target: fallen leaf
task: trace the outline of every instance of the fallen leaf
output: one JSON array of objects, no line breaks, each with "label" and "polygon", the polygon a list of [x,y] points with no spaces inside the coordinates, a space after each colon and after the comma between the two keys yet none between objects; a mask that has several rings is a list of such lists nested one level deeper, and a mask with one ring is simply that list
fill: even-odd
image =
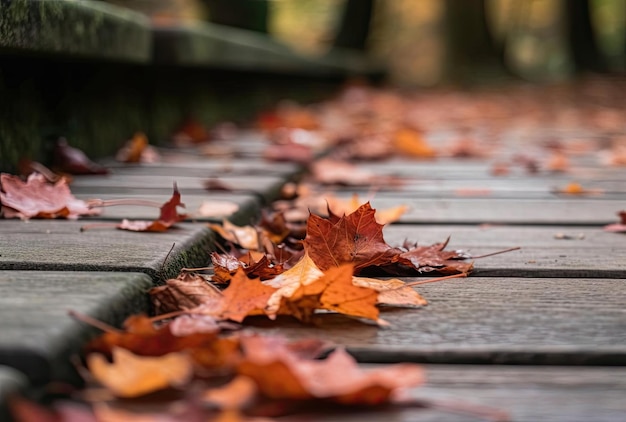
[{"label": "fallen leaf", "polygon": [[569,170],[570,166],[569,160],[566,154],[560,151],[554,151],[547,161],[546,166],[547,169],[552,172],[565,172]]},{"label": "fallen leaf", "polygon": [[428,246],[420,246],[414,245],[406,252],[399,254],[394,257],[394,261],[407,266],[421,273],[431,272],[435,271],[445,275],[460,273],[469,273],[473,267],[473,263],[460,262],[471,257],[462,251],[446,251],[445,248],[449,242],[449,238],[444,242],[435,244]]},{"label": "fallen leaf", "polygon": [[132,221],[125,219],[116,227],[119,229],[132,231],[149,232],[162,232],[167,230],[176,223],[188,218],[186,214],[179,214],[177,209],[178,205],[182,207],[186,206],[180,201],[181,196],[176,184],[174,184],[173,195],[160,209],[160,214],[157,220],[151,221],[146,221],[136,220]]},{"label": "fallen leaf", "polygon": [[160,155],[154,147],[150,146],[146,135],[141,132],[136,132],[133,136],[123,147],[119,149],[116,155],[116,160],[121,162],[130,163],[152,163],[160,161]]},{"label": "fallen leaf", "polygon": [[209,224],[209,228],[215,231],[224,239],[239,245],[245,249],[254,250],[259,250],[258,232],[256,228],[252,226],[238,226],[227,220],[223,220],[222,225],[214,224]]},{"label": "fallen leaf", "polygon": [[205,200],[203,201],[195,214],[201,217],[221,217],[230,216],[239,211],[239,206],[237,203],[230,201]]},{"label": "fallen leaf", "polygon": [[604,226],[604,230],[610,232],[622,233],[626,233],[626,210],[617,213],[620,218],[620,222],[619,223],[615,223]]},{"label": "fallen leaf", "polygon": [[210,136],[206,127],[197,120],[193,118],[187,118],[176,131],[172,136],[173,142],[178,146],[182,146],[206,142],[210,140]]},{"label": "fallen leaf", "polygon": [[261,283],[260,279],[249,279],[243,269],[239,268],[230,281],[230,285],[222,292],[222,300],[212,309],[208,306],[203,307],[203,311],[207,312],[211,315],[221,319],[227,319],[238,322],[242,322],[246,316],[257,315],[262,315],[269,298],[276,292],[276,288]]},{"label": "fallen leaf", "polygon": [[[356,211],[363,203],[358,194],[354,192],[350,199],[343,199],[335,197],[331,195],[326,196],[327,210],[336,215],[350,214]],[[401,205],[381,210],[377,209],[375,211],[375,219],[379,224],[384,225],[398,221],[400,218],[409,208],[405,205]]]},{"label": "fallen leaf", "polygon": [[419,131],[407,128],[403,128],[396,132],[393,138],[393,143],[399,153],[406,154],[419,158],[432,158],[436,156],[436,152],[427,142]]},{"label": "fallen leaf", "polygon": [[313,161],[310,166],[310,170],[315,181],[322,184],[332,185],[359,186],[367,186],[379,183],[386,183],[381,177],[370,171],[365,170],[347,162],[328,158]]},{"label": "fallen leaf", "polygon": [[203,303],[221,300],[222,293],[210,284],[205,278],[199,275],[188,273],[183,273],[174,279],[168,279],[165,285],[152,288],[149,292],[156,314],[162,314],[182,310],[189,310]]},{"label": "fallen leaf", "polygon": [[124,323],[125,331],[109,331],[89,342],[85,348],[88,353],[101,353],[109,356],[114,348],[123,348],[141,356],[160,356],[170,353],[190,349],[210,347],[216,340],[216,333],[206,333],[200,332],[185,336],[174,335],[171,330],[169,325],[164,325],[156,329],[151,320],[144,315],[135,315],[128,318]]},{"label": "fallen leaf", "polygon": [[18,217],[24,220],[32,218],[57,218],[62,217],[70,219],[76,219],[82,215],[99,215],[100,210],[89,208],[86,202],[78,199],[72,195],[65,179],[61,179],[54,184],[50,183],[39,173],[31,173],[25,183],[18,177],[3,172],[0,176],[0,204],[4,218],[14,218]]},{"label": "fallen leaf", "polygon": [[332,311],[351,316],[369,319],[378,321],[379,311],[376,306],[378,295],[377,291],[367,287],[362,287],[352,283],[354,266],[350,264],[345,264],[338,267],[329,268],[324,274],[312,283],[300,286],[294,293],[287,297],[283,297],[279,313],[291,315],[303,321],[307,322],[315,311],[319,309]]},{"label": "fallen leaf", "polygon": [[351,282],[355,285],[372,289],[378,292],[377,304],[391,306],[424,306],[428,304],[427,300],[424,298],[411,287],[401,280],[397,279],[386,279],[388,280],[360,277],[353,277]]},{"label": "fallen leaf", "polygon": [[193,375],[193,363],[187,354],[179,352],[166,354],[158,357],[152,357],[138,356],[123,348],[112,348],[113,363],[109,362],[105,356],[100,354],[91,354],[86,358],[89,371],[96,380],[118,397],[129,398],[140,396],[170,387],[181,387],[188,383]]},{"label": "fallen leaf", "polygon": [[563,188],[554,190],[555,193],[569,195],[598,195],[604,192],[600,189],[589,189],[585,188],[580,184],[575,182],[571,182]]},{"label": "fallen leaf", "polygon": [[285,162],[291,162],[303,164],[310,163],[314,157],[313,149],[309,145],[305,145],[290,143],[292,144],[280,145],[268,145],[263,152],[263,158],[268,161]]},{"label": "fallen leaf", "polygon": [[206,403],[214,407],[221,409],[242,409],[256,398],[257,390],[256,382],[248,377],[239,375],[223,387],[216,388],[212,388],[206,391],[202,395],[201,400]]},{"label": "fallen leaf", "polygon": [[85,153],[81,150],[70,146],[65,138],[59,138],[56,143],[53,152],[53,167],[60,172],[75,175],[89,175],[87,174],[101,175],[109,173],[108,169],[90,160]]},{"label": "fallen leaf", "polygon": [[271,318],[275,317],[281,305],[282,298],[289,297],[302,286],[305,286],[314,282],[324,274],[315,264],[306,252],[302,259],[290,269],[271,279],[263,282],[266,285],[277,289],[270,297],[267,302],[265,309],[265,313]]},{"label": "fallen leaf", "polygon": [[323,270],[346,263],[354,263],[356,273],[369,266],[381,266],[391,263],[392,258],[398,251],[385,243],[382,230],[383,226],[375,220],[375,210],[371,208],[370,204],[366,203],[350,214],[339,218],[335,223],[333,218],[325,219],[312,214],[309,218],[307,224],[307,233],[304,241],[305,249],[311,258],[319,268]]},{"label": "fallen leaf", "polygon": [[379,405],[390,401],[392,394],[402,388],[412,387],[423,383],[424,376],[422,368],[413,364],[404,364],[390,365],[378,370],[363,371],[352,357],[342,348],[337,349],[324,360],[305,360],[295,357],[283,347],[265,348],[259,346],[259,341],[242,341],[245,357],[238,367],[238,372],[253,379],[262,394],[273,399],[307,400],[314,399],[322,399],[347,405]]}]

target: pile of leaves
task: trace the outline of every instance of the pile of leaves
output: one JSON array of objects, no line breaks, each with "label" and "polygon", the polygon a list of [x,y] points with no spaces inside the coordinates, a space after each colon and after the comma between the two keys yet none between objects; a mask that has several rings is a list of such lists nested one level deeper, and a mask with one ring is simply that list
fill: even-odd
[{"label": "pile of leaves", "polygon": [[226,240],[232,253],[212,253],[213,273],[209,283],[203,276],[185,273],[150,291],[157,313],[183,312],[194,315],[210,316],[217,321],[243,322],[246,317],[264,315],[274,320],[277,316],[289,316],[308,323],[319,313],[333,312],[356,318],[369,320],[382,325],[387,324],[379,318],[379,305],[412,307],[426,305],[427,301],[413,289],[413,285],[425,282],[406,283],[398,279],[384,279],[363,277],[361,273],[379,270],[387,274],[408,274],[413,275],[432,272],[462,278],[472,270],[472,263],[464,262],[470,256],[461,251],[449,251],[445,249],[447,242],[426,246],[406,244],[401,247],[393,247],[384,242],[383,225],[376,222],[375,211],[368,202],[352,213],[339,217],[329,210],[328,218],[311,215],[307,221],[305,238],[299,240],[302,231],[288,224],[279,213],[270,218],[266,215],[258,226],[238,227],[226,221],[221,225],[210,226]]},{"label": "pile of leaves", "polygon": [[121,331],[84,316],[73,314],[78,318],[97,326],[107,332],[89,344],[82,372],[88,383],[88,388],[81,391],[82,404],[57,402],[52,410],[42,408],[24,399],[13,399],[10,404],[14,418],[19,422],[39,420],[60,421],[127,421],[140,419],[148,421],[204,421],[208,420],[239,421],[267,421],[269,417],[328,410],[340,406],[359,406],[372,408],[397,401],[402,389],[423,383],[423,370],[415,364],[399,364],[368,371],[361,369],[353,358],[341,348],[334,349],[325,359],[318,359],[330,346],[318,340],[303,340],[291,342],[279,337],[240,333],[220,334],[222,327],[214,324],[211,318],[199,315],[186,315],[165,323],[156,323],[143,315],[131,316]]}]

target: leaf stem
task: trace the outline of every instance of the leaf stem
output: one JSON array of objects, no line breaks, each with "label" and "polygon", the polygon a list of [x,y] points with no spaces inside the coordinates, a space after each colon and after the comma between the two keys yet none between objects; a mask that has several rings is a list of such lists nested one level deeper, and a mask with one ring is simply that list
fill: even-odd
[{"label": "leaf stem", "polygon": [[397,288],[400,289],[406,287],[413,286],[430,283],[447,280],[448,279],[460,278],[464,278],[467,277],[467,273],[461,273],[457,274],[440,277],[424,280],[407,283],[403,286]]},{"label": "leaf stem", "polygon": [[76,320],[84,323],[108,333],[122,333],[123,331],[109,325],[90,316],[78,312],[73,310],[69,310],[68,315]]},{"label": "leaf stem", "polygon": [[80,231],[82,232],[90,229],[97,228],[118,228],[119,224],[117,223],[111,223],[102,222],[98,223],[93,223],[84,225],[80,227]]},{"label": "leaf stem", "polygon": [[160,208],[164,205],[163,204],[155,201],[141,199],[130,198],[126,199],[118,199],[110,200],[92,199],[88,200],[87,203],[89,208],[93,208],[113,206],[124,205],[144,206]]},{"label": "leaf stem", "polygon": [[514,247],[503,250],[490,253],[482,255],[477,256],[473,256],[470,258],[475,259],[483,258],[496,255],[513,251],[522,249],[519,246],[518,247]]}]

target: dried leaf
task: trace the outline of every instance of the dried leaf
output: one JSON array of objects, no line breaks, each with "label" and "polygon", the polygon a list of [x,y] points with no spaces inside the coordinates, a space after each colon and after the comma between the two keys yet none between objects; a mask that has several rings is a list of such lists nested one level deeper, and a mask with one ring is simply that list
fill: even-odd
[{"label": "dried leaf", "polygon": [[175,279],[171,279],[167,280],[165,285],[152,288],[149,293],[157,314],[167,313],[182,310],[189,310],[203,303],[221,300],[221,292],[207,282],[205,278],[199,275],[188,273],[183,273]]},{"label": "dried leaf", "polygon": [[385,243],[382,230],[383,226],[377,222],[374,216],[376,211],[370,207],[370,203],[366,203],[350,214],[340,218],[335,222],[331,219],[326,219],[313,215],[309,217],[307,224],[307,233],[304,244],[308,254],[318,267],[323,270],[346,263],[354,263],[356,273],[369,266],[379,266],[391,263],[392,258],[398,251]]},{"label": "dried leaf", "polygon": [[152,357],[138,356],[122,348],[112,348],[113,363],[110,363],[102,354],[92,354],[87,357],[87,365],[94,378],[118,397],[128,398],[140,396],[173,386],[181,387],[188,383],[193,375],[193,363],[187,354],[181,353],[171,353],[158,357]]},{"label": "dried leaf", "polygon": [[424,378],[422,369],[418,365],[408,364],[391,365],[379,370],[369,371],[361,370],[354,359],[342,349],[337,349],[326,360],[304,360],[296,357],[283,347],[266,348],[260,346],[258,341],[250,342],[243,342],[245,357],[238,367],[238,372],[255,380],[261,393],[270,398],[298,400],[322,399],[349,405],[378,405],[389,401],[393,392],[401,388],[411,387],[421,384]]},{"label": "dried leaf", "polygon": [[302,286],[309,285],[315,281],[324,274],[314,263],[306,252],[302,259],[290,269],[272,279],[262,282],[266,285],[277,289],[269,298],[264,312],[271,318],[275,316],[279,309],[283,297],[289,297]]},{"label": "dried leaf", "polygon": [[220,236],[226,240],[237,244],[246,249],[255,250],[259,250],[258,233],[257,229],[252,226],[239,226],[235,225],[228,220],[224,220],[222,225],[214,224],[209,224],[209,228],[217,232]]},{"label": "dried leaf", "polygon": [[203,307],[203,311],[221,319],[227,319],[241,323],[246,316],[257,315],[262,315],[269,298],[276,292],[276,288],[262,284],[260,279],[250,279],[242,269],[238,269],[236,273],[231,280],[229,285],[223,292],[222,300],[216,306],[214,310],[207,307]]},{"label": "dried leaf", "polygon": [[151,222],[138,220],[132,221],[124,219],[121,223],[117,225],[118,229],[133,231],[148,232],[162,232],[167,230],[176,223],[188,218],[186,214],[179,214],[177,210],[177,206],[186,207],[180,200],[181,196],[176,184],[174,184],[173,193],[172,197],[160,209],[160,215],[158,219]]},{"label": "dried leaf", "polygon": [[72,195],[65,179],[61,179],[53,184],[48,182],[41,174],[35,173],[29,175],[27,181],[23,182],[19,177],[3,173],[0,176],[0,202],[4,218],[20,218],[26,220],[30,218],[55,218],[62,217],[70,219],[75,219],[82,215],[96,215],[101,212],[96,209],[90,209],[86,202],[76,198]]},{"label": "dried leaf", "polygon": [[116,160],[121,162],[130,163],[152,163],[160,161],[160,156],[157,150],[149,144],[147,136],[141,132],[135,133],[131,139],[127,141],[123,147],[119,149],[116,155]]},{"label": "dried leaf", "polygon": [[618,212],[618,216],[620,217],[620,221],[619,223],[615,223],[604,226],[604,230],[610,232],[622,233],[626,233],[626,210]]},{"label": "dried leaf", "polygon": [[427,300],[420,295],[411,287],[401,280],[397,279],[390,279],[386,280],[360,277],[353,277],[352,282],[354,285],[368,288],[378,291],[377,304],[391,306],[424,306],[428,304]]},{"label": "dried leaf", "polygon": [[199,217],[221,217],[230,216],[235,213],[239,210],[239,206],[237,203],[230,201],[221,201],[213,200],[209,201],[205,200],[201,204],[199,208],[196,213]]},{"label": "dried leaf", "polygon": [[406,252],[397,255],[394,259],[394,261],[407,266],[421,273],[431,272],[435,271],[441,274],[446,275],[460,273],[469,273],[473,267],[473,263],[460,262],[471,257],[462,251],[446,251],[445,248],[449,240],[449,238],[444,242],[435,244],[428,246],[419,246],[415,245]]},{"label": "dried leaf", "polygon": [[90,160],[85,153],[81,150],[70,146],[65,138],[59,138],[56,143],[53,152],[53,166],[57,171],[74,175],[86,175],[90,174],[101,175],[109,173],[108,169]]},{"label": "dried leaf", "polygon": [[303,321],[308,321],[315,310],[320,309],[332,311],[347,315],[378,321],[379,311],[376,307],[378,292],[370,288],[355,285],[352,281],[354,266],[350,264],[345,264],[338,267],[333,267],[329,269],[313,283],[302,286],[288,297],[284,296],[279,313],[291,315]]},{"label": "dried leaf", "polygon": [[403,128],[396,132],[393,139],[393,143],[399,153],[406,154],[420,158],[432,158],[436,156],[436,152],[426,141],[420,132],[416,130],[407,128]]}]

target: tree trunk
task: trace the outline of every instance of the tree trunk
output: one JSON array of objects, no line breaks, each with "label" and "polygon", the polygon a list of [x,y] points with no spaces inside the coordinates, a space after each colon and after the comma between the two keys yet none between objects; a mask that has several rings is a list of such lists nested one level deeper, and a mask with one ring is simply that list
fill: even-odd
[{"label": "tree trunk", "polygon": [[363,51],[367,49],[367,41],[374,4],[374,0],[347,0],[344,7],[337,34],[333,43],[333,47],[345,48]]},{"label": "tree trunk", "polygon": [[571,56],[577,71],[587,71],[604,72],[608,71],[608,65],[606,59],[599,48],[593,28],[589,0],[563,0],[562,3],[564,13],[566,34]]},{"label": "tree trunk", "polygon": [[445,78],[450,81],[462,81],[474,80],[484,75],[503,74],[506,69],[504,65],[504,51],[498,47],[494,41],[488,28],[485,0],[445,0],[444,22],[446,57],[445,72]]}]

